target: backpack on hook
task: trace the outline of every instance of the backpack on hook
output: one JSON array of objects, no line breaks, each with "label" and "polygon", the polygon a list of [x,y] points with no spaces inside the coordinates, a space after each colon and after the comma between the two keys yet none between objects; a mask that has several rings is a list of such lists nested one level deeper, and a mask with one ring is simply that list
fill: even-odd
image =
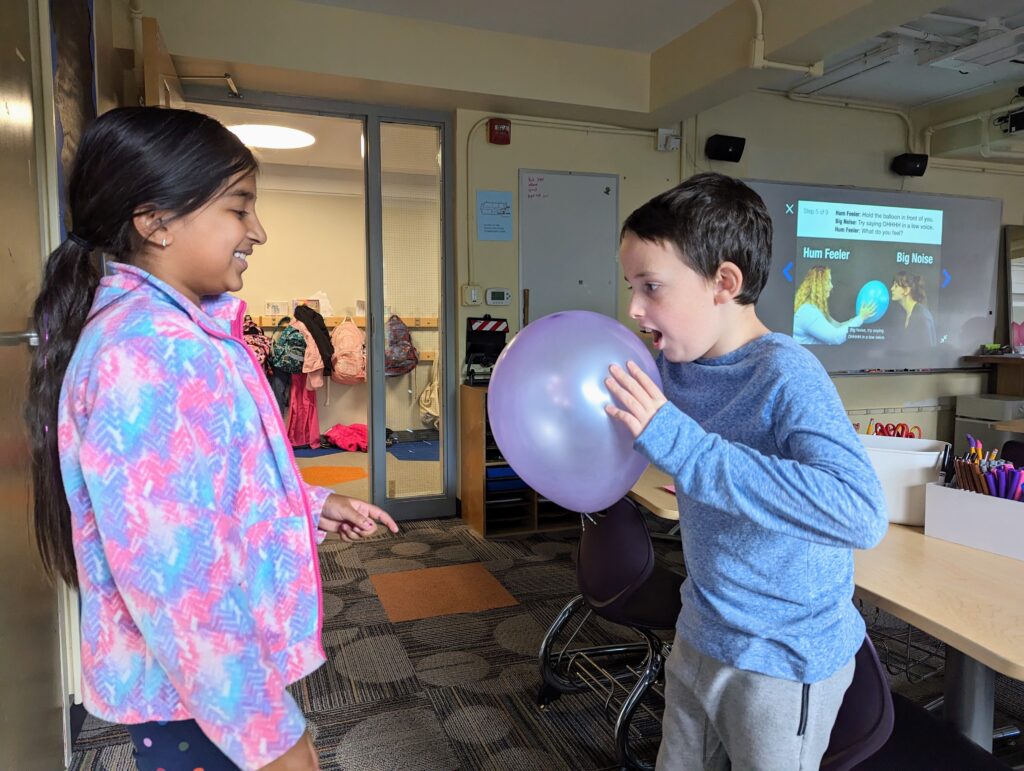
[{"label": "backpack on hook", "polygon": [[409,373],[415,369],[419,361],[419,355],[411,340],[411,335],[407,326],[398,315],[392,314],[387,321],[387,347],[385,353],[384,372],[386,376],[397,376]]}]

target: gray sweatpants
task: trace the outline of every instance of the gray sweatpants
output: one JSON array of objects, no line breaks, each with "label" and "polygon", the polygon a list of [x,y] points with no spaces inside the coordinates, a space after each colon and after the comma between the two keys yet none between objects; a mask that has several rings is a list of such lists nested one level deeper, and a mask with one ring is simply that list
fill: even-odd
[{"label": "gray sweatpants", "polygon": [[677,635],[665,669],[665,709],[662,740],[657,760],[658,771],[817,771],[824,753],[844,694],[853,678],[854,658],[829,679],[808,685],[734,668],[700,653]]}]

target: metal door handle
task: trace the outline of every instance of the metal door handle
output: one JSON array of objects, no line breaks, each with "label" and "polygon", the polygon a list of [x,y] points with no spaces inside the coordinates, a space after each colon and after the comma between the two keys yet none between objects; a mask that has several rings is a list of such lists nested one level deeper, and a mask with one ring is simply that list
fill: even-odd
[{"label": "metal door handle", "polygon": [[0,332],[0,346],[11,347],[24,344],[34,348],[39,346],[39,337],[37,332],[33,331],[28,331],[24,332]]}]

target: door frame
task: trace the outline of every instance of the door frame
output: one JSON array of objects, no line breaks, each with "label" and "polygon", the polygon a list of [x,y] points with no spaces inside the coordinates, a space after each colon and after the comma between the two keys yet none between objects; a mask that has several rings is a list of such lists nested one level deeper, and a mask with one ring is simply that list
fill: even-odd
[{"label": "door frame", "polygon": [[[307,114],[363,120],[367,151],[364,160],[364,183],[366,198],[367,351],[369,380],[370,500],[385,509],[398,521],[455,516],[457,485],[457,402],[456,273],[454,243],[455,179],[454,164],[454,117],[453,113],[372,105],[335,100],[246,90],[244,103],[225,94],[223,89],[207,86],[185,86],[183,94],[186,102]],[[442,267],[439,324],[442,388],[440,392],[442,415],[442,494],[409,498],[389,498],[387,492],[386,399],[383,352],[385,348],[386,322],[384,310],[381,160],[380,125],[391,122],[439,127],[442,138],[441,186]]]}]

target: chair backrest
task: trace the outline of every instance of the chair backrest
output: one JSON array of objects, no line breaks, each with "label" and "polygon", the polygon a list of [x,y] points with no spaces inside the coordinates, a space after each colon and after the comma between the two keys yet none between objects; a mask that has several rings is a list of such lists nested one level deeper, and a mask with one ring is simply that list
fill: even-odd
[{"label": "chair backrest", "polygon": [[1013,440],[1009,440],[1004,443],[1001,451],[1001,455],[1003,459],[1013,464],[1015,468],[1019,469],[1024,467],[1024,441]]},{"label": "chair backrest", "polygon": [[577,579],[580,591],[588,605],[597,610],[622,602],[651,575],[655,563],[653,546],[643,515],[631,500],[624,498],[611,506],[605,513],[594,516],[594,521],[584,518],[577,555]]},{"label": "chair backrest", "polygon": [[856,655],[853,679],[845,694],[830,737],[830,741],[820,767],[824,771],[847,771],[877,752],[885,743],[893,731],[894,715],[892,696],[886,675],[870,639],[866,637]]}]

